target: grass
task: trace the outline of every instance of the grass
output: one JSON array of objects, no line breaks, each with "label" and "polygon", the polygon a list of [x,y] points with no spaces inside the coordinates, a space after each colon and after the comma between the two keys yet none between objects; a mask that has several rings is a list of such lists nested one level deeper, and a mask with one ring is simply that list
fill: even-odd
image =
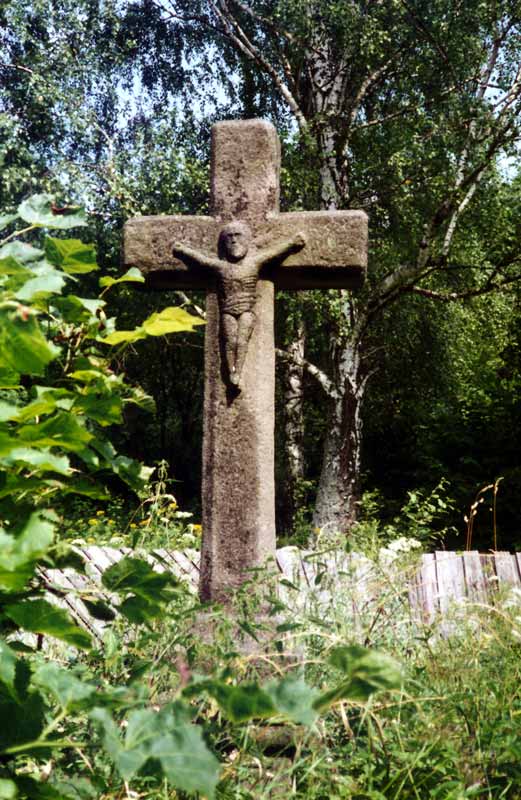
[{"label": "grass", "polygon": [[[418,627],[405,603],[403,573],[414,568],[414,554],[398,573],[368,561],[381,590],[378,603],[362,602],[359,573],[324,574],[305,599],[288,583],[274,604],[273,583],[258,575],[237,600],[236,615],[253,631],[260,632],[254,606],[270,607],[280,632],[262,660],[236,652],[236,630],[219,608],[213,612],[214,641],[210,644],[199,638],[193,596],[187,595],[172,606],[170,618],[141,631],[135,639],[129,639],[121,626],[108,636],[103,657],[105,671],[113,683],[145,680],[152,705],[172,698],[185,678],[202,670],[220,674],[227,669],[243,680],[258,678],[262,681],[295,668],[303,670],[308,683],[319,688],[330,684],[332,671],[327,662],[328,652],[340,643],[359,643],[385,651],[395,657],[403,666],[404,682],[402,691],[374,695],[368,702],[342,701],[310,728],[294,725],[279,727],[265,722],[233,724],[226,720],[212,700],[197,706],[197,721],[204,724],[206,736],[223,765],[217,796],[221,800],[266,800],[283,796],[314,800],[407,800],[481,798],[521,798],[521,605],[518,595],[498,596],[494,605],[470,607],[449,636],[441,636],[438,627]],[[185,797],[145,777],[126,787],[111,776],[98,796],[106,800],[118,798],[181,798]],[[314,575],[320,575],[324,555],[317,554]],[[99,755],[86,754],[87,760],[101,760],[96,770],[107,769]],[[83,764],[77,762],[76,769],[89,775]]]},{"label": "grass", "polygon": [[[397,525],[394,540],[386,530],[384,558],[378,548],[379,532],[375,527],[369,557],[350,568],[341,552],[333,569],[322,551],[308,556],[313,586],[304,594],[295,588],[298,578],[284,582],[275,594],[273,577],[257,574],[236,599],[236,613],[244,638],[252,642],[251,633],[263,639],[265,626],[277,631],[260,660],[237,647],[237,626],[218,608],[205,617],[205,627],[214,631],[213,641],[201,636],[200,609],[192,594],[181,595],[171,606],[169,617],[141,629],[130,637],[121,622],[115,622],[98,654],[77,660],[86,674],[102,675],[113,683],[142,686],[153,706],[174,698],[184,682],[203,672],[265,682],[278,675],[299,669],[309,685],[323,689],[335,678],[327,656],[338,644],[361,644],[392,655],[402,666],[404,679],[401,691],[375,693],[367,702],[341,700],[311,727],[255,721],[237,724],[227,721],[212,699],[194,705],[195,721],[204,725],[205,737],[223,765],[216,797],[220,800],[275,800],[280,797],[307,800],[406,800],[521,799],[521,595],[515,591],[498,593],[488,605],[469,605],[441,625],[424,626],[412,618],[407,599],[407,581],[416,568],[419,548],[403,542],[403,530]],[[129,786],[118,780],[94,738],[81,755],[64,755],[52,767],[54,777],[72,772],[85,780],[85,794],[105,800],[180,800],[186,796],[145,774]],[[182,547],[186,537],[200,536],[190,518],[177,517],[174,498],[167,502],[143,503],[137,515],[126,511],[124,541],[132,547],[147,540],[150,546]],[[69,532],[112,545],[123,515],[110,507],[69,518]],[[422,537],[429,540],[426,525]]]}]

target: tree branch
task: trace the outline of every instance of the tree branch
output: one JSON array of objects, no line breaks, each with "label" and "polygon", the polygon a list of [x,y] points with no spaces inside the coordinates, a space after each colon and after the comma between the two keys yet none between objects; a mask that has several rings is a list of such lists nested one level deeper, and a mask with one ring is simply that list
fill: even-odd
[{"label": "tree branch", "polygon": [[206,312],[192,300],[186,295],[186,293],[180,290],[176,290],[174,293],[178,298],[181,302],[183,306],[189,306],[194,310],[196,315],[202,319],[206,319]]},{"label": "tree branch", "polygon": [[295,42],[296,40],[292,34],[276,25],[271,20],[256,13],[248,6],[238,0],[231,0],[232,3],[239,8],[242,12],[251,17],[254,21],[264,25],[268,28],[275,37],[282,36],[291,44]]},{"label": "tree branch", "polygon": [[500,291],[504,288],[514,283],[521,281],[521,274],[514,276],[497,283],[491,282],[490,285],[488,281],[486,286],[464,292],[459,292],[443,293],[421,287],[415,286],[404,287],[403,291],[419,294],[428,298],[444,302],[450,302],[478,297],[496,291]]},{"label": "tree branch", "polygon": [[302,131],[308,129],[307,121],[299,106],[297,101],[272,64],[265,58],[260,49],[256,47],[239,24],[238,20],[229,9],[225,0],[210,0],[210,6],[218,19],[224,27],[222,31],[244,55],[258,64],[272,79],[279,93],[295,116]]},{"label": "tree branch", "polygon": [[277,357],[284,361],[293,363],[307,372],[316,379],[322,388],[329,397],[333,398],[336,396],[336,392],[333,383],[324,372],[310,362],[294,353],[289,353],[281,348],[276,348],[275,351]]}]

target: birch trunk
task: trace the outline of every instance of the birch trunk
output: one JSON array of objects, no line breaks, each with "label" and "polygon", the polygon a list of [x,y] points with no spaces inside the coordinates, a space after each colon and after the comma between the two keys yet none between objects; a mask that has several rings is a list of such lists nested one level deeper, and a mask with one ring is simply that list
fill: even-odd
[{"label": "birch trunk", "polygon": [[293,529],[298,500],[299,486],[304,477],[305,462],[304,457],[304,399],[303,388],[304,368],[302,364],[305,353],[305,328],[303,320],[299,320],[295,336],[287,348],[289,359],[283,362],[284,368],[284,400],[285,434],[287,469],[284,491],[285,500],[282,527],[288,532]]},{"label": "birch trunk", "polygon": [[345,341],[338,353],[336,368],[337,378],[335,390],[330,402],[330,406],[321,472],[317,493],[314,517],[314,526],[324,528],[329,533],[348,531],[356,519],[360,490],[361,449],[362,441],[362,406],[364,397],[365,383],[361,367],[361,347],[359,341]]}]

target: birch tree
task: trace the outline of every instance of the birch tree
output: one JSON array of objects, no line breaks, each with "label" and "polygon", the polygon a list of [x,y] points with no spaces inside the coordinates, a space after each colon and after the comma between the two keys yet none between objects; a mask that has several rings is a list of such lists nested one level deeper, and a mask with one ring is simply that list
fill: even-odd
[{"label": "birch tree", "polygon": [[[521,6],[518,0],[465,0],[455,3],[439,0],[427,6],[418,0],[325,0],[318,1],[234,0],[152,0],[177,37],[182,30],[212,37],[211,51],[216,76],[232,73],[238,79],[227,86],[233,95],[248,92],[249,102],[266,110],[268,98],[287,114],[307,145],[311,165],[318,171],[318,205],[324,209],[363,207],[370,213],[372,238],[369,278],[366,289],[358,295],[331,292],[329,321],[330,361],[327,373],[305,359],[302,340],[280,355],[316,377],[328,399],[329,413],[322,468],[316,500],[315,523],[346,531],[355,517],[360,487],[363,400],[372,371],[370,329],[380,313],[408,293],[417,293],[429,301],[447,302],[502,289],[518,279],[519,247],[498,261],[485,253],[476,265],[459,264],[455,248],[462,219],[483,192],[500,156],[512,152],[518,140],[521,108]],[[466,286],[452,289],[454,270],[466,266]]]}]

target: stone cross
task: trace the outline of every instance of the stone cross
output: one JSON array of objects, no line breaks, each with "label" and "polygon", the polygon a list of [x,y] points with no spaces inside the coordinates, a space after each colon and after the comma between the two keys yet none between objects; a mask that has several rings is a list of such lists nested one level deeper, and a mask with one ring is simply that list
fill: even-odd
[{"label": "stone cross", "polygon": [[280,143],[273,125],[261,120],[221,122],[213,125],[211,159],[211,216],[167,216],[137,217],[126,223],[124,235],[124,264],[140,267],[150,288],[207,288],[207,323],[205,339],[205,382],[202,499],[203,517],[200,592],[202,600],[226,601],[253,568],[259,567],[275,554],[274,451],[274,386],[275,380],[274,315],[274,289],[356,288],[363,282],[367,260],[367,216],[361,211],[279,212]]}]

